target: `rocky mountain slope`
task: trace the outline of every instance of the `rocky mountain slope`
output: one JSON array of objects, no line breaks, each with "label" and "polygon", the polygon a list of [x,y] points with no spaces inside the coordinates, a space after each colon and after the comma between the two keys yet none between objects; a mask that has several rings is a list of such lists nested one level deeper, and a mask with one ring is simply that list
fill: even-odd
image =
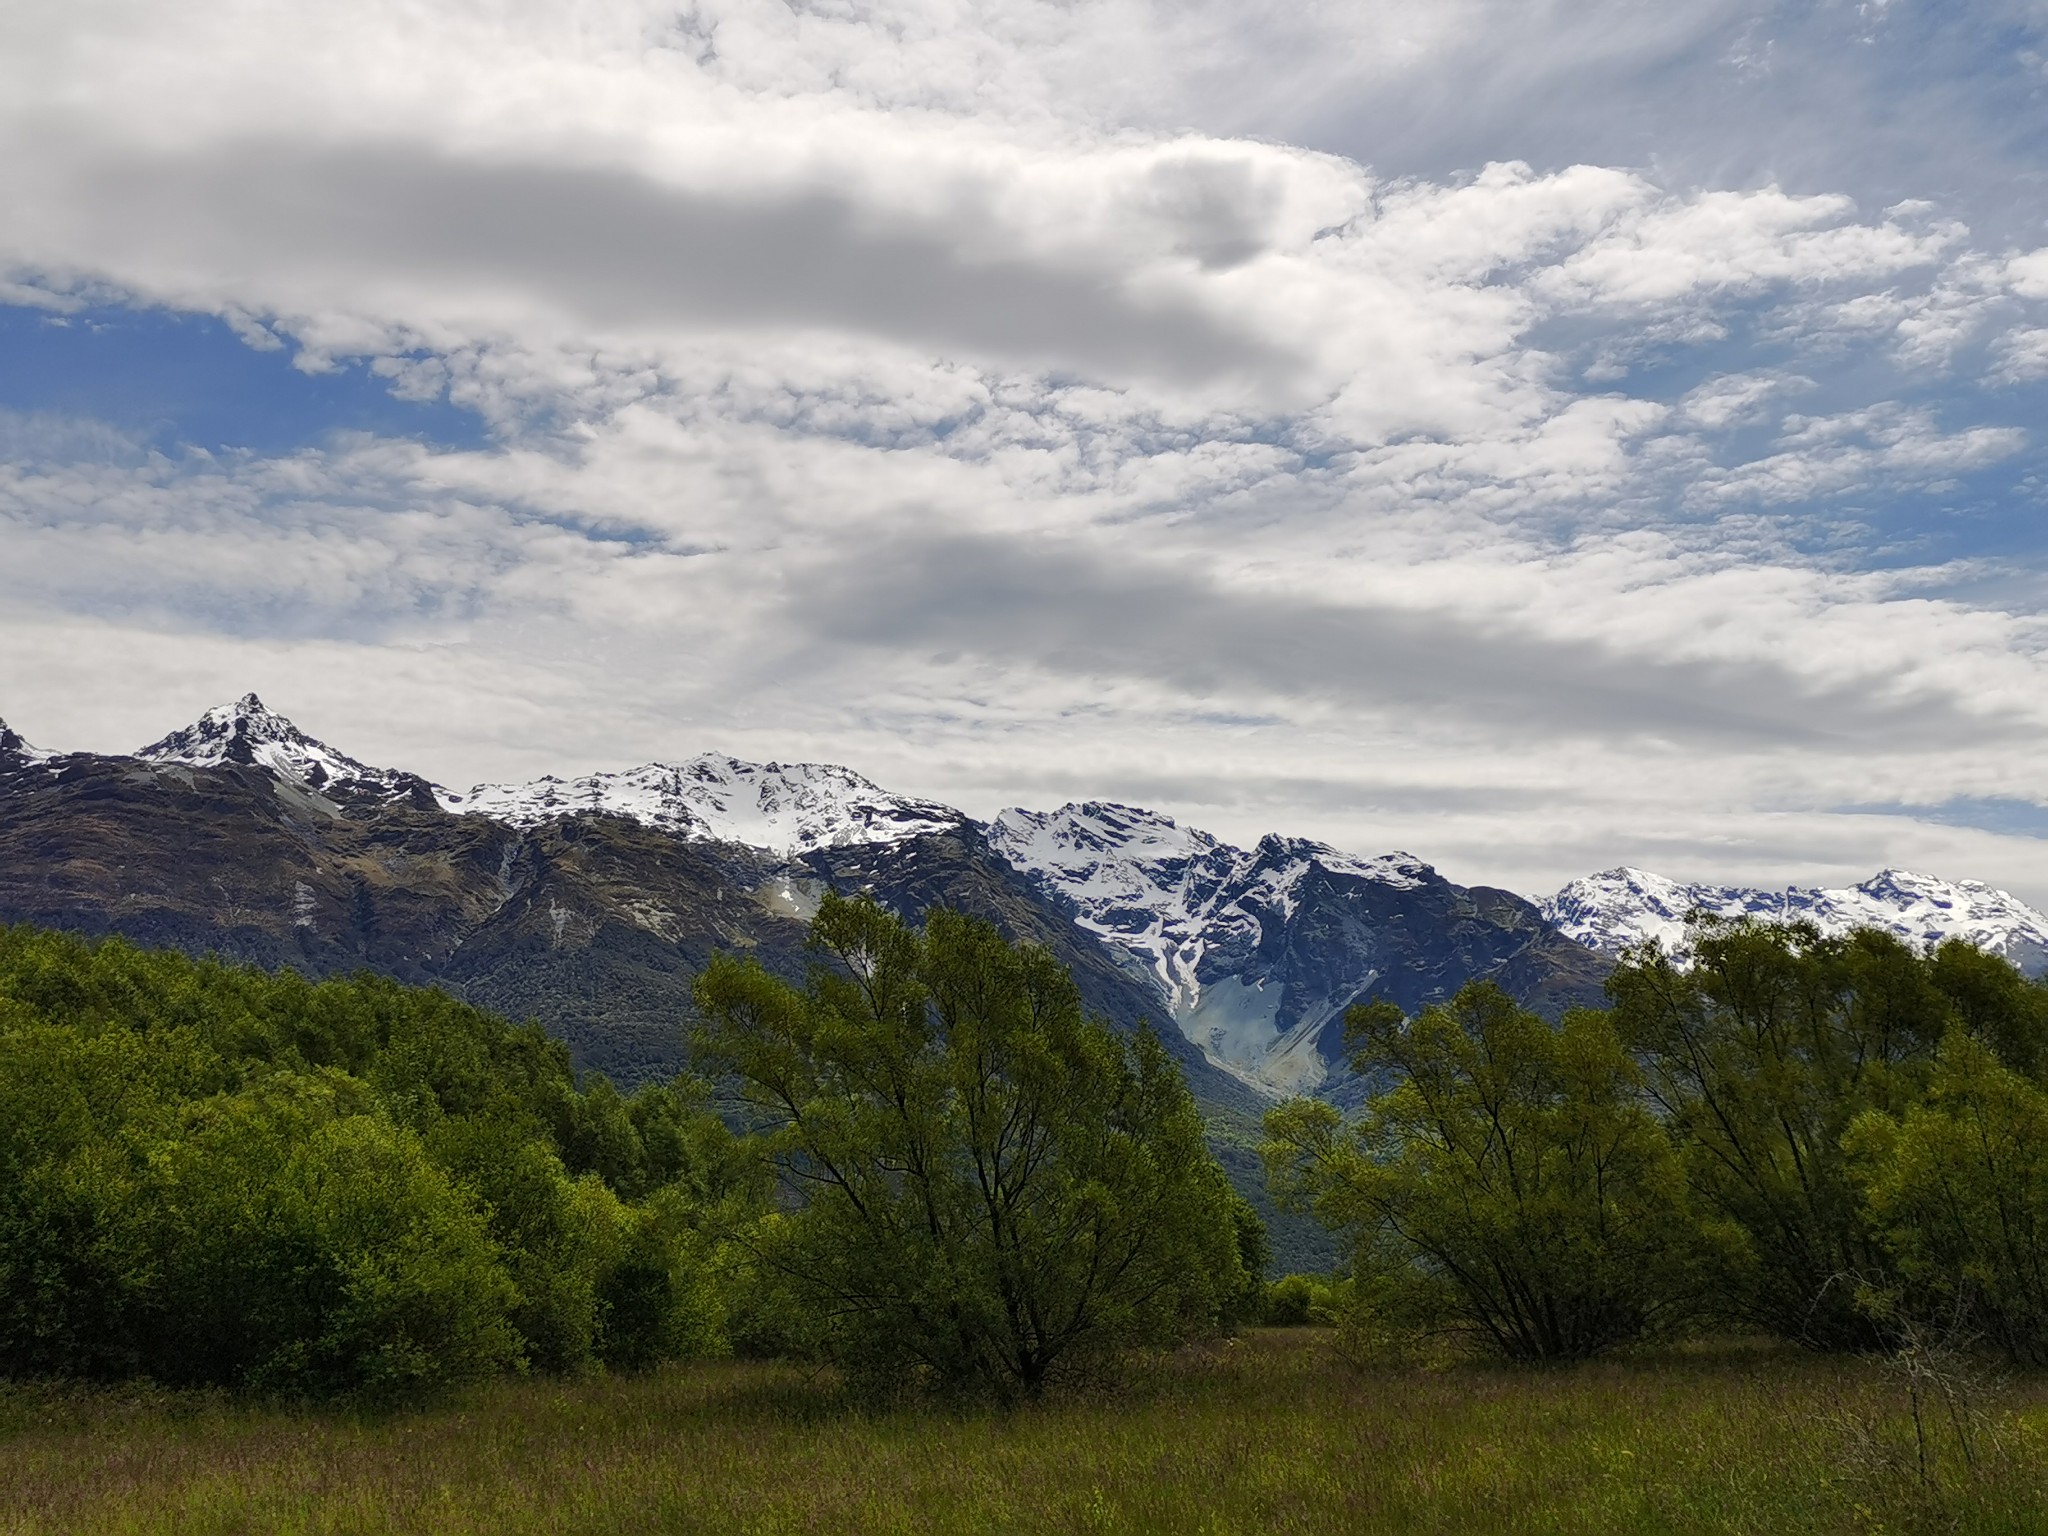
[{"label": "rocky mountain slope", "polygon": [[1253,850],[1238,849],[1153,811],[1091,801],[1044,813],[1008,809],[990,825],[989,840],[1111,951],[1130,974],[1150,984],[1170,1018],[1215,1061],[1267,1092],[1316,1092],[1342,1056],[1341,1016],[1357,1000],[1384,997],[1411,1011],[1448,996],[1470,979],[1494,979],[1527,1003],[1553,1015],[1576,1002],[1597,1006],[1608,965],[1556,934],[1531,902],[1502,890],[1457,887],[1411,854],[1355,857],[1314,841],[1267,836]]},{"label": "rocky mountain slope", "polygon": [[[453,793],[399,770],[374,768],[310,736],[250,695],[127,757],[36,752],[11,731],[0,737],[0,921],[32,921],[321,973],[364,964],[414,982],[438,982],[515,1016],[535,1016],[570,1043],[580,1061],[631,1081],[677,1069],[692,977],[715,948],[744,950],[792,977],[805,969],[805,923],[823,889],[861,889],[908,913],[937,900],[979,912],[1055,950],[1082,978],[1096,1008],[1128,1027],[1159,1010],[1082,932],[993,851],[959,812],[889,794],[847,770],[823,765],[754,765],[716,756],[581,780]],[[1192,1075],[1211,1098],[1250,1107],[1244,1088],[1174,1039]]]},{"label": "rocky mountain slope", "polygon": [[1854,887],[1769,890],[1680,882],[1625,866],[1572,882],[1542,904],[1544,916],[1572,939],[1601,954],[1618,955],[1631,944],[1654,939],[1676,954],[1684,950],[1687,915],[1697,911],[1729,919],[1808,920],[1827,933],[1841,933],[1857,927],[1877,927],[1921,947],[1957,937],[2007,959],[2031,975],[2048,974],[2048,918],[2008,893],[1975,881],[1951,881],[1891,868]]}]

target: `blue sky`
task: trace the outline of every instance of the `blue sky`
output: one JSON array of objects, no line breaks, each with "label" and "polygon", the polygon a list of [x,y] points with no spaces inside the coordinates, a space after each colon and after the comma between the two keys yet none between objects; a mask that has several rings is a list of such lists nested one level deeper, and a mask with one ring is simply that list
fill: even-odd
[{"label": "blue sky", "polygon": [[283,343],[254,347],[217,317],[203,313],[102,303],[68,313],[24,305],[0,305],[0,408],[16,415],[98,423],[135,448],[176,455],[195,448],[212,453],[284,454],[318,446],[340,432],[421,438],[443,447],[477,447],[489,439],[481,416],[450,404],[445,397],[403,400],[356,359],[315,374],[293,367],[293,354]]},{"label": "blue sky", "polygon": [[347,751],[461,784],[715,750],[836,761],[978,813],[1098,796],[1152,804],[1233,839],[1304,832],[1365,853],[1403,846],[1462,878],[1539,892],[1615,862],[1716,881],[1851,880],[1893,863],[2048,897],[2048,439],[2048,7],[2033,0],[1771,4],[1756,0],[1404,0],[1298,5],[978,0],[405,5],[74,0],[9,8],[0,46],[0,715],[43,745],[127,749],[250,687]]}]

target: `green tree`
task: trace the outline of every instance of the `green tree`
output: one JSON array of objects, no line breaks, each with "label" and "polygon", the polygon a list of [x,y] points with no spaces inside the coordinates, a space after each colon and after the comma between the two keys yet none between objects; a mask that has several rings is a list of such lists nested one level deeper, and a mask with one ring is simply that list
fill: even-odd
[{"label": "green tree", "polygon": [[1718,1248],[1725,1261],[1718,1284],[1725,1308],[1741,1322],[1820,1347],[1864,1347],[1879,1342],[1858,1291],[1889,1284],[1890,1258],[1871,1231],[1841,1143],[1852,1122],[1866,1110],[1901,1113],[1924,1091],[1934,1051],[1956,1012],[1929,962],[1893,937],[1869,929],[1839,938],[1823,937],[1811,926],[1745,922],[1696,928],[1689,967],[1653,948],[1632,954],[1608,981],[1618,1029],[1645,1064],[1648,1087],[1679,1142],[1697,1207],[1735,1240]]},{"label": "green tree", "polygon": [[1697,1242],[1676,1153],[1643,1102],[1637,1071],[1603,1014],[1580,1009],[1554,1028],[1489,983],[1476,983],[1410,1021],[1388,1003],[1353,1008],[1345,1019],[1353,1072],[1384,1085],[1349,1126],[1326,1102],[1300,1099],[1268,1113],[1265,1155],[1276,1196],[1291,1207],[1310,1209],[1355,1247],[1362,1292],[1414,1325],[1447,1325],[1510,1359],[1549,1360],[1591,1356],[1681,1319],[1695,1297],[1690,1278]]},{"label": "green tree", "polygon": [[1955,1320],[1982,1334],[2018,1363],[2048,1364],[2048,1091],[2002,1064],[1988,1046],[1959,1029],[1941,1047],[1926,1104],[1909,1106],[1900,1118],[1872,1109],[1857,1118],[1844,1142],[1868,1203],[1869,1221],[1897,1265],[1898,1293],[1886,1299],[1914,1316]]},{"label": "green tree", "polygon": [[747,961],[718,957],[698,980],[699,1062],[736,1079],[764,1128],[758,1145],[778,1170],[794,1207],[757,1231],[758,1259],[786,1285],[822,1347],[870,1387],[920,1376],[937,1385],[986,1391],[1001,1399],[1039,1392],[1056,1372],[1133,1342],[1174,1340],[1210,1326],[1245,1289],[1235,1197],[1205,1146],[1200,1118],[1170,1057],[1148,1032],[1126,1040],[1086,1015],[1070,977],[1041,949],[1010,946],[990,924],[937,908],[916,931],[869,902],[827,897],[812,927],[821,962],[801,991]]}]

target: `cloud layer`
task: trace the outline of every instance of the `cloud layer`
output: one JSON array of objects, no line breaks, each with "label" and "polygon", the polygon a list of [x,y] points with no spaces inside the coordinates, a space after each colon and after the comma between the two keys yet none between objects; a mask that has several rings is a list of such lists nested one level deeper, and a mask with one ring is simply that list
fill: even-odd
[{"label": "cloud layer", "polygon": [[[2039,532],[2048,471],[2034,427],[2048,374],[2048,212],[2023,168],[2037,140],[2040,14],[2020,6],[1938,41],[1913,6],[1394,4],[1296,7],[933,1],[889,5],[369,3],[356,7],[70,0],[0,17],[0,300],[79,327],[143,309],[215,316],[286,365],[476,412],[486,446],[332,432],[284,452],[156,441],[85,414],[0,417],[0,711],[39,741],[123,748],[252,685],[355,754],[465,780],[703,750],[830,758],[976,811],[1084,794],[1154,801],[1227,834],[1307,830],[1362,849],[1402,843],[1461,876],[1537,890],[1622,858],[1687,877],[1832,879],[1915,861],[2048,896],[2029,822],[1952,810],[2048,802],[2048,599]],[[1904,117],[1920,147],[1877,168],[1865,129]]]}]

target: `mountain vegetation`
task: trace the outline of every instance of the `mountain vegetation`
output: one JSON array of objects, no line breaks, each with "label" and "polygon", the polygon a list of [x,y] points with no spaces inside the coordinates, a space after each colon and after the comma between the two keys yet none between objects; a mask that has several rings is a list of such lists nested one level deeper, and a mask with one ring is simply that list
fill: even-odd
[{"label": "mountain vegetation", "polygon": [[599,1075],[578,1087],[561,1044],[446,996],[367,974],[321,981],[25,928],[0,931],[0,1376],[153,1379],[297,1395],[393,1398],[504,1371],[636,1368],[741,1346],[828,1361],[875,1391],[920,1383],[1008,1398],[1136,1344],[1172,1343],[1230,1321],[1258,1298],[1263,1231],[1205,1147],[1202,1121],[1173,1062],[1151,1035],[1123,1036],[1084,1011],[1075,983],[1044,949],[1011,946],[991,924],[944,910],[915,931],[870,902],[828,898],[815,924],[816,964],[803,992],[750,961],[716,959],[701,980],[701,1059],[744,1090],[737,1136],[689,1080],[620,1095]]}]

